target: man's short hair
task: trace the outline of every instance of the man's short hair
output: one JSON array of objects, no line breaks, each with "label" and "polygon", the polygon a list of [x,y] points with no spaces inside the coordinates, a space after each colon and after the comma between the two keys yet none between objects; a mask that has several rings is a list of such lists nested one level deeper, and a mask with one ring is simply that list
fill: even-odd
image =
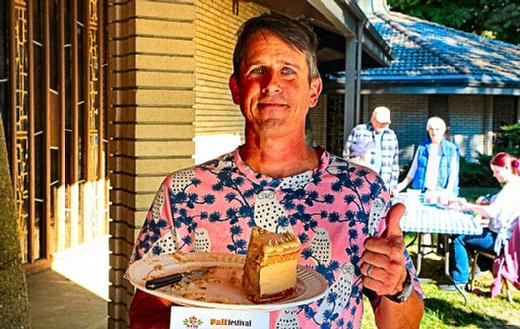
[{"label": "man's short hair", "polygon": [[249,41],[255,34],[261,31],[266,31],[273,34],[283,40],[284,42],[305,54],[309,68],[309,81],[320,76],[317,67],[317,56],[316,54],[318,43],[317,37],[309,23],[301,19],[297,19],[276,13],[265,13],[247,20],[237,31],[237,41],[233,56],[233,73],[239,80],[240,76],[240,65],[247,54]]}]

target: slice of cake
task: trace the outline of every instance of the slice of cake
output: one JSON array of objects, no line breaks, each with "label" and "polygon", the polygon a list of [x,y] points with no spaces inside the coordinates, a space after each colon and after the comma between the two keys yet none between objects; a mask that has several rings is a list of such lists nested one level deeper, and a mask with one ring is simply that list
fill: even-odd
[{"label": "slice of cake", "polygon": [[252,231],[245,263],[244,265],[243,280],[244,289],[248,299],[255,303],[264,303],[282,299],[292,294],[296,286],[296,276],[297,264],[300,252],[300,241],[296,235],[289,233],[278,234],[270,232],[256,226]]}]

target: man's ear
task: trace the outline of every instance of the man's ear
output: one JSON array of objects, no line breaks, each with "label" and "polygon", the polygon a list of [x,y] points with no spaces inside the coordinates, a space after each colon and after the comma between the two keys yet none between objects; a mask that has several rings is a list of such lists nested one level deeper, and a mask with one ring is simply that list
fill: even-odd
[{"label": "man's ear", "polygon": [[310,98],[310,102],[309,107],[315,107],[318,102],[322,89],[322,81],[320,77],[317,77],[312,80],[310,84],[310,95],[309,93]]},{"label": "man's ear", "polygon": [[228,83],[231,93],[233,100],[233,101],[236,105],[240,105],[240,90],[237,76],[234,74],[232,74],[229,79]]}]

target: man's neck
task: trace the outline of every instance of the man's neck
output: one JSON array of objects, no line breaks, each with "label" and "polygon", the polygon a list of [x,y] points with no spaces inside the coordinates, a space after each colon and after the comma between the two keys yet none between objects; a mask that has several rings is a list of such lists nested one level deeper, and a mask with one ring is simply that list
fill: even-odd
[{"label": "man's neck", "polygon": [[289,177],[318,167],[319,163],[319,156],[315,149],[305,144],[303,140],[296,142],[290,140],[270,139],[246,139],[246,143],[239,150],[241,156],[244,162],[255,172],[271,177],[276,178]]},{"label": "man's neck", "polygon": [[383,132],[387,129],[389,129],[389,125],[387,124],[383,124],[376,122],[372,120],[370,122],[371,126],[372,124],[372,129],[377,133],[379,134]]}]

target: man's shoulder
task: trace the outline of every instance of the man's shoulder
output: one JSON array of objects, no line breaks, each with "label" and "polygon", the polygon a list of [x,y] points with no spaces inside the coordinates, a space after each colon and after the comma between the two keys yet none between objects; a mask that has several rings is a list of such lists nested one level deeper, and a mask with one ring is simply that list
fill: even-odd
[{"label": "man's shoulder", "polygon": [[211,171],[213,172],[228,169],[234,166],[234,151],[227,153],[220,156],[202,163],[191,166],[178,169],[174,171],[168,175],[169,178],[173,178],[181,176],[194,175],[201,172],[207,171]]},{"label": "man's shoulder", "polygon": [[351,136],[353,136],[355,138],[367,138],[372,136],[372,131],[371,126],[365,123],[364,123],[356,125],[353,129],[352,127]]},{"label": "man's shoulder", "polygon": [[393,129],[389,128],[388,127],[385,131],[388,133],[392,135],[396,135],[395,131]]},{"label": "man's shoulder", "polygon": [[329,167],[340,166],[344,166],[349,164],[348,160],[340,156],[334,154],[328,151],[325,151],[327,156],[329,157]]},{"label": "man's shoulder", "polygon": [[392,139],[397,140],[397,136],[396,132],[392,129],[390,128],[386,128],[383,132],[382,136],[384,137],[382,138],[389,140],[387,139]]},{"label": "man's shoulder", "polygon": [[347,173],[349,175],[375,176],[379,175],[374,171],[367,166],[357,164],[342,157],[330,153],[330,163],[328,169],[329,173],[336,175],[343,173]]},{"label": "man's shoulder", "polygon": [[[384,194],[388,192],[381,193],[386,190],[384,182],[379,174],[370,168],[363,165],[357,164],[340,157],[332,155],[330,163],[327,169],[327,174],[332,181],[330,193],[335,194],[352,194],[352,189],[356,189],[363,192],[362,194],[365,201],[369,200],[373,200],[379,197],[387,198]],[[338,186],[349,187],[345,189]]]},{"label": "man's shoulder", "polygon": [[362,123],[357,125],[352,129],[355,131],[369,131],[371,130],[369,124],[366,123]]},{"label": "man's shoulder", "polygon": [[327,152],[329,157],[329,162],[324,172],[326,176],[332,177],[337,176],[335,177],[341,176],[347,174],[352,170],[353,164],[346,159],[329,152]]}]

